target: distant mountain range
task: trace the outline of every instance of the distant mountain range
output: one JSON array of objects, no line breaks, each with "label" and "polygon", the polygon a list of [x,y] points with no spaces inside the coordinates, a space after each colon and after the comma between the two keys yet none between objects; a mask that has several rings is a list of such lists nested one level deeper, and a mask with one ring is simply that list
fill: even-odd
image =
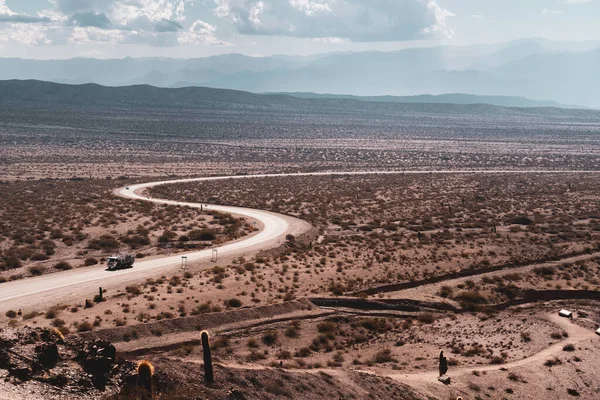
[{"label": "distant mountain range", "polygon": [[563,105],[554,101],[547,101],[533,100],[522,97],[512,96],[492,96],[474,95],[457,93],[453,94],[433,95],[397,96],[359,96],[347,95],[321,94],[309,92],[282,92],[280,93],[267,93],[270,94],[285,94],[295,97],[308,99],[315,98],[338,99],[353,99],[363,101],[398,103],[415,103],[444,104],[487,104],[504,107],[547,107],[570,108],[582,108],[577,106]]},{"label": "distant mountain range", "polygon": [[336,53],[307,56],[287,56],[253,57],[237,54],[185,59],[157,58],[30,60],[11,58],[0,59],[0,79],[34,79],[63,83],[95,83],[111,86],[147,84],[162,87],[176,87],[199,86],[240,90],[259,93],[270,92],[296,92],[335,93],[359,96],[406,96],[427,94],[466,93],[479,96],[502,96],[549,100],[562,104],[571,104],[600,108],[600,42],[556,42],[540,39],[526,39],[502,44],[463,46],[444,46],[408,49],[390,52],[376,52]]},{"label": "distant mountain range", "polygon": [[[521,115],[553,117],[600,118],[600,111],[541,107],[535,108],[503,107],[487,104],[462,104],[386,101],[380,98],[376,101],[366,101],[356,98],[326,97],[300,97],[284,94],[257,94],[241,91],[200,87],[174,88],[160,88],[147,85],[140,85],[121,87],[110,87],[93,84],[72,85],[32,80],[9,80],[0,82],[0,108],[8,108],[15,109],[32,108],[44,110],[63,110],[67,107],[76,107],[163,108],[236,110],[249,111],[256,110],[272,112],[350,115],[383,115],[399,117],[418,114],[451,116],[470,115]],[[464,99],[463,95],[449,95],[457,99]]]}]

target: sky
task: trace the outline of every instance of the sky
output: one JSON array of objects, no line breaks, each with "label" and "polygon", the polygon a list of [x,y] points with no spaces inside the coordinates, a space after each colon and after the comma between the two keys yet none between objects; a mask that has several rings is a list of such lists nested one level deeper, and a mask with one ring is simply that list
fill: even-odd
[{"label": "sky", "polygon": [[537,37],[560,41],[600,40],[600,0],[0,0],[0,57],[13,57],[51,59],[79,57],[111,58],[134,57],[174,57],[189,58],[228,53],[240,53],[256,56],[279,54],[302,55],[341,51],[394,50],[410,47],[508,42],[516,39]]}]

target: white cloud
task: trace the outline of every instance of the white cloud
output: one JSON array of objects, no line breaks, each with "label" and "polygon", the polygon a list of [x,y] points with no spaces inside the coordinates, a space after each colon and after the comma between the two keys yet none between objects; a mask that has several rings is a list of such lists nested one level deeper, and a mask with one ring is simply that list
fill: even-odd
[{"label": "white cloud", "polygon": [[593,0],[566,0],[565,3],[568,4],[577,4],[588,3],[593,2]]},{"label": "white cloud", "polygon": [[328,13],[333,12],[329,4],[316,1],[312,0],[289,0],[292,7],[303,12],[308,16],[311,16],[317,13]]},{"label": "white cloud", "polygon": [[26,24],[33,23],[50,22],[50,20],[45,17],[31,16],[23,14],[19,14],[12,11],[6,4],[5,0],[0,0],[0,23],[21,23]]},{"label": "white cloud", "polygon": [[565,11],[552,9],[545,8],[542,9],[542,14],[545,15],[563,15]]},{"label": "white cloud", "polygon": [[239,33],[253,35],[267,35],[312,38],[341,37],[356,41],[390,41],[449,37],[453,34],[452,30],[446,23],[446,18],[454,14],[442,8],[433,0],[247,0],[215,0],[216,5],[215,14],[230,20]]},{"label": "white cloud", "polygon": [[[96,43],[114,43],[141,44],[153,46],[176,46],[183,44],[200,43],[218,45],[229,44],[216,38],[216,27],[201,21],[195,21],[191,25],[185,24],[186,16],[186,6],[194,0],[49,0],[50,7],[39,12],[37,17],[18,14],[9,9],[4,0],[0,0],[0,42],[7,41],[29,44],[52,44],[73,43],[77,44]],[[29,31],[15,28],[16,23],[38,23],[40,22],[48,23],[42,26],[29,27]]]},{"label": "white cloud", "polygon": [[10,8],[6,5],[5,0],[0,0],[0,15],[8,15],[6,16],[16,15],[16,13],[15,13],[9,9]]},{"label": "white cloud", "polygon": [[189,29],[189,30],[183,33],[179,38],[179,42],[182,44],[198,44],[196,43],[219,45],[223,46],[230,44],[226,42],[218,39],[215,37],[216,27],[201,20],[196,20]]},{"label": "white cloud", "polygon": [[47,34],[48,28],[44,26],[34,25],[27,25],[18,23],[20,24],[10,24],[0,32],[0,42],[15,43],[19,43],[27,45],[36,45],[49,44],[52,42],[48,39]]}]

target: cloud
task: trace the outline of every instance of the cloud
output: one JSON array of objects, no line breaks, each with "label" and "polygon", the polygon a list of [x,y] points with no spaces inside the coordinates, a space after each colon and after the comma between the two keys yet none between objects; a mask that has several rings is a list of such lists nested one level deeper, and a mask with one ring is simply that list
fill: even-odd
[{"label": "cloud", "polygon": [[450,37],[453,33],[451,28],[446,24],[446,18],[454,14],[442,8],[433,0],[246,0],[215,0],[216,5],[215,12],[219,17],[229,19],[239,33],[251,35],[263,35],[288,36],[306,38],[318,38],[337,37],[359,42],[372,41],[391,41]]},{"label": "cloud", "polygon": [[82,27],[94,27],[103,29],[107,29],[111,27],[112,23],[108,17],[103,13],[97,13],[93,11],[87,11],[83,12],[78,12],[72,15],[69,19],[69,23],[72,25]]},{"label": "cloud", "polygon": [[563,15],[565,11],[552,9],[545,8],[542,9],[542,14],[545,15]]},{"label": "cloud", "polygon": [[218,39],[215,37],[216,27],[201,20],[196,20],[192,25],[189,30],[182,35],[179,39],[180,44],[195,44],[200,43],[217,45],[221,46],[225,46],[230,45],[229,43]]},{"label": "cloud", "polygon": [[[36,17],[18,14],[9,9],[5,0],[0,0],[0,42],[10,41],[34,45],[74,43],[78,44],[97,43],[110,43],[137,44],[161,47],[168,46],[178,46],[184,44],[198,44],[229,45],[216,37],[217,27],[199,20],[186,24],[186,5],[196,0],[49,0],[49,8],[40,11]],[[29,30],[15,29],[16,23],[29,23],[40,22],[46,23]]]},{"label": "cloud", "polygon": [[43,17],[31,16],[23,14],[19,14],[12,11],[6,4],[5,0],[0,0],[0,23],[21,23],[25,24],[32,23],[43,23],[50,22],[50,18]]},{"label": "cloud", "polygon": [[15,43],[19,43],[27,45],[38,45],[49,44],[52,42],[47,38],[48,29],[47,27],[38,25],[26,25],[18,23],[16,24],[11,24],[4,30],[0,31],[0,42]]},{"label": "cloud", "polygon": [[155,27],[155,31],[158,32],[176,32],[183,29],[183,27],[179,22],[166,19],[157,22]]},{"label": "cloud", "polygon": [[593,0],[566,0],[565,3],[568,4],[580,4],[593,2]]}]

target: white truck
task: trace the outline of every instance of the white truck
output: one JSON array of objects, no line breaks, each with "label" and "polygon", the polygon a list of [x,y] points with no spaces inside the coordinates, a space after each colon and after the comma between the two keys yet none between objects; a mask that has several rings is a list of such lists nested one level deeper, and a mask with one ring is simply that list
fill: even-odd
[{"label": "white truck", "polygon": [[132,255],[119,255],[117,256],[112,256],[107,259],[107,269],[110,271],[132,268],[136,258]]}]

